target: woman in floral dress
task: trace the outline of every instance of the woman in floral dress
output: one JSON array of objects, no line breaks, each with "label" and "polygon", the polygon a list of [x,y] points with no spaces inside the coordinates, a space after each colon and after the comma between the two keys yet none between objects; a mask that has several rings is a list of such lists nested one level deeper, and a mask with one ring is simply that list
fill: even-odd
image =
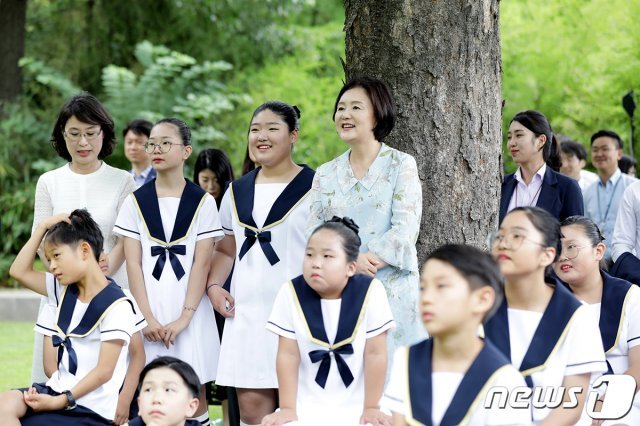
[{"label": "woman in floral dress", "polygon": [[344,154],[318,168],[312,184],[312,202],[307,234],[333,216],[349,216],[358,224],[362,240],[361,253],[358,258],[358,272],[377,277],[384,285],[397,327],[390,335],[387,353],[392,354],[397,346],[412,344],[425,336],[418,316],[419,270],[415,245],[419,231],[422,206],[422,191],[415,160],[412,156],[392,148],[381,142],[391,131],[395,123],[396,109],[390,90],[384,82],[364,77],[348,81],[338,95],[334,109],[334,119],[338,135],[351,147]]}]

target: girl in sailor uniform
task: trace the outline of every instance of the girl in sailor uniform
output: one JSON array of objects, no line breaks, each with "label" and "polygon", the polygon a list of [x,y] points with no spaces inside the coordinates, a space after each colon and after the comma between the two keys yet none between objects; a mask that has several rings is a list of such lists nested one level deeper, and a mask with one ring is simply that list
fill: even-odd
[{"label": "girl in sailor uniform", "polygon": [[[562,241],[562,252],[553,269],[560,279],[567,283],[577,298],[589,305],[598,320],[607,362],[608,373],[632,375],[640,384],[640,316],[640,289],[628,282],[611,276],[599,267],[605,251],[602,235],[596,224],[590,219],[580,216],[573,216],[566,219],[561,223]],[[624,424],[635,425],[640,424],[640,398],[635,397],[631,410],[625,417],[605,424]],[[591,422],[583,413],[586,424]]]},{"label": "girl in sailor uniform", "polygon": [[[580,387],[587,390],[591,373],[601,373],[607,370],[601,339],[593,337],[599,335],[597,322],[587,306],[583,306],[560,281],[553,277],[551,266],[562,250],[560,227],[558,220],[545,210],[535,207],[520,207],[508,213],[491,242],[492,253],[497,260],[505,279],[505,298],[497,312],[484,326],[485,336],[500,349],[521,372],[536,399],[541,400],[540,391],[546,387],[563,388]],[[564,403],[555,408],[536,408],[532,403],[532,420],[537,424],[574,424],[579,420],[587,392],[581,392],[577,396],[577,406],[569,409]],[[564,392],[565,403],[572,399],[571,394]]]},{"label": "girl in sailor uniform", "polygon": [[386,372],[387,360],[386,334],[395,326],[384,288],[377,279],[356,273],[360,242],[357,226],[350,218],[335,218],[319,226],[312,234],[306,247],[302,275],[281,286],[266,328],[279,336],[277,364],[280,410],[262,419],[262,425],[277,426],[296,420],[302,425],[325,425],[390,424],[390,418],[379,410],[378,404],[382,394]]},{"label": "girl in sailor uniform", "polygon": [[[148,325],[129,290],[123,288],[122,290],[134,307],[135,317],[135,326],[128,347],[128,367],[124,383],[120,391],[117,408],[113,423],[120,426],[130,418],[137,416],[137,404],[134,400],[135,393],[138,385],[138,378],[146,363],[143,342],[143,337],[141,331]],[[44,336],[43,345],[43,362],[45,375],[50,379],[57,370],[57,348],[53,346],[53,336],[57,334],[55,328],[55,317],[60,295],[56,292],[53,298],[49,298],[47,303],[39,313],[34,331]],[[108,259],[104,252],[100,255],[99,262],[100,268],[106,276],[108,269]],[[47,271],[45,278],[50,286],[55,289],[55,277]]]},{"label": "girl in sailor uniform", "polygon": [[515,409],[507,405],[503,408],[495,406],[485,407],[485,401],[490,398],[490,390],[500,388],[510,392],[517,388],[526,386],[523,378],[506,357],[490,342],[477,336],[478,327],[495,312],[503,297],[502,279],[498,266],[490,255],[470,246],[448,245],[437,249],[429,255],[423,268],[421,279],[422,290],[420,308],[424,325],[431,337],[417,344],[397,350],[394,359],[392,373],[383,398],[383,406],[392,411],[394,425],[506,425],[527,425],[531,424],[529,410]]},{"label": "girl in sailor uniform", "polygon": [[[295,164],[291,156],[299,131],[299,110],[283,102],[270,101],[257,108],[251,119],[248,135],[248,142],[256,160],[262,166],[231,183],[223,198],[220,210],[222,226],[226,235],[216,246],[207,288],[207,292],[216,310],[227,318],[221,344],[217,384],[236,387],[242,424],[259,424],[262,418],[275,410],[278,383],[275,369],[277,346],[277,337],[264,328],[279,289],[283,282],[300,275],[306,242],[304,233],[309,211],[309,193],[314,173],[309,167]],[[235,260],[230,293],[222,288]]]},{"label": "girl in sailor uniform", "polygon": [[[98,264],[98,256],[102,250],[103,238],[98,226],[85,210],[76,210],[70,214],[60,214],[41,221],[11,267],[10,274],[28,288],[59,302],[56,309],[53,342],[57,349],[57,370],[46,383],[34,383],[32,387],[3,393],[0,397],[0,409],[4,425],[63,425],[80,423],[86,425],[110,425],[115,416],[119,393],[128,367],[127,348],[136,323],[133,306],[119,286],[103,274]],[[49,269],[56,280],[47,279],[45,273],[33,269],[33,260],[44,236],[44,253],[49,261]]]},{"label": "girl in sailor uniform", "polygon": [[[204,295],[208,270],[215,240],[222,236],[215,200],[200,187],[185,179],[183,173],[184,162],[192,152],[190,131],[186,124],[179,119],[167,118],[155,123],[145,148],[157,173],[156,179],[144,185],[128,197],[119,213],[114,231],[126,237],[124,243],[130,288],[149,325],[143,330],[146,356],[148,362],[159,356],[173,356],[189,363],[197,373],[202,384],[215,379],[219,343],[212,306]],[[203,390],[197,415],[202,424],[209,424]]]}]

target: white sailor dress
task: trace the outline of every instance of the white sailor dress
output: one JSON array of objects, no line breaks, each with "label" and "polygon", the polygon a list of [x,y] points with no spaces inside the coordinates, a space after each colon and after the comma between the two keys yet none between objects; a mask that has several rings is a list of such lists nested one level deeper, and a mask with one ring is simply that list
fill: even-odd
[{"label": "white sailor dress", "polygon": [[382,407],[405,417],[407,423],[413,425],[443,426],[458,425],[479,426],[518,425],[531,425],[529,410],[515,409],[508,406],[485,408],[485,401],[490,390],[499,387],[510,391],[526,385],[522,376],[502,353],[486,340],[481,351],[465,373],[445,372],[432,372],[433,339],[428,339],[411,346],[399,348],[394,355],[392,372],[381,403]]},{"label": "white sailor dress", "polygon": [[[356,275],[350,278],[340,299],[322,299],[305,281],[302,275],[281,286],[266,327],[277,335],[297,341],[300,354],[296,408],[300,425],[358,425],[364,406],[365,387],[364,353],[367,340],[394,328],[395,324],[383,285],[379,280],[363,275]],[[381,376],[386,372],[380,371]]]},{"label": "white sailor dress", "polygon": [[[593,337],[598,335],[598,327],[594,317],[587,306],[582,305],[560,281],[555,280],[553,295],[544,313],[513,309],[509,308],[505,299],[494,316],[488,320],[484,327],[485,336],[520,370],[528,386],[532,388],[552,387],[557,388],[561,386],[565,376],[589,373],[594,374],[606,372],[607,368],[601,339]],[[536,423],[545,419],[550,413],[550,408],[536,408],[532,406],[532,420]]]},{"label": "white sailor dress", "polygon": [[236,256],[231,285],[231,293],[235,300],[235,313],[233,318],[227,318],[221,344],[217,383],[222,385],[253,389],[278,387],[276,370],[277,337],[264,328],[281,284],[301,274],[306,242],[304,233],[309,213],[309,193],[314,173],[309,167],[304,167],[290,183],[255,184],[259,168],[231,183],[223,198],[220,210],[221,223],[225,234],[234,236],[236,244]]},{"label": "white sailor dress", "polygon": [[[214,199],[198,186],[188,181],[180,198],[169,197],[157,198],[154,179],[133,193],[124,201],[113,232],[140,241],[142,249],[142,269],[147,297],[154,317],[160,323],[165,325],[179,318],[183,310],[197,241],[208,239],[220,239],[222,232]],[[204,294],[189,324],[177,337],[174,344],[167,349],[162,342],[144,341],[147,363],[160,356],[173,356],[190,364],[198,375],[202,384],[215,379],[219,344],[219,340],[212,306],[207,296]]]}]

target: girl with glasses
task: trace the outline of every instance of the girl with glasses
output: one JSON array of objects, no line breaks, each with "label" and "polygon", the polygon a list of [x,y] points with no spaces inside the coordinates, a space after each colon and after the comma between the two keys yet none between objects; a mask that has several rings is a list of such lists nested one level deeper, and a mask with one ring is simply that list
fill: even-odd
[{"label": "girl with glasses", "polygon": [[[219,343],[212,306],[204,294],[214,242],[223,236],[215,201],[206,191],[184,178],[184,163],[192,153],[190,130],[182,120],[167,118],[157,122],[152,129],[147,145],[152,164],[157,173],[156,179],[142,186],[126,199],[116,222],[114,231],[124,237],[124,246],[131,291],[149,325],[143,330],[147,363],[160,356],[173,356],[190,364],[197,373],[202,384],[215,380]],[[209,424],[205,394],[203,384],[196,418],[204,425]]]},{"label": "girl with glasses", "polygon": [[[597,225],[590,219],[580,216],[572,216],[562,221],[562,251],[553,268],[558,277],[568,284],[575,296],[589,306],[598,320],[600,332],[604,346],[609,374],[630,374],[640,383],[640,312],[640,289],[628,282],[611,276],[601,269],[600,264],[605,252],[603,238]],[[640,401],[636,397],[631,411],[623,419],[619,419],[614,423],[631,424],[640,424]]]},{"label": "girl with glasses", "polygon": [[[594,316],[587,307],[582,305],[560,281],[553,277],[551,266],[558,258],[562,247],[559,222],[547,211],[534,207],[515,208],[505,217],[492,244],[492,252],[505,279],[505,298],[495,315],[484,325],[485,336],[500,349],[520,371],[529,387],[534,389],[580,387],[586,391],[575,396],[578,404],[573,408],[566,408],[562,403],[556,408],[535,408],[531,402],[532,420],[535,424],[551,425],[574,425],[579,420],[584,403],[591,373],[601,373],[607,370],[601,342],[597,337],[597,324]],[[568,406],[573,396],[568,392],[563,392],[563,400]]]},{"label": "girl with glasses", "polygon": [[[119,210],[126,196],[137,187],[128,172],[109,166],[103,160],[113,153],[116,143],[113,119],[97,98],[86,92],[74,96],[64,104],[59,113],[51,134],[51,143],[58,156],[67,161],[63,166],[45,173],[38,180],[35,193],[33,232],[43,219],[60,213],[69,212],[79,208],[86,208],[98,225],[105,241],[102,250],[109,255],[110,275],[120,286],[128,287],[125,267],[121,267],[124,258],[122,244],[112,230]],[[42,334],[36,334],[35,339],[32,366],[32,382],[42,382],[47,380],[43,366]],[[44,265],[49,265],[41,249],[38,254]],[[40,314],[44,308],[45,298],[40,304]]]}]

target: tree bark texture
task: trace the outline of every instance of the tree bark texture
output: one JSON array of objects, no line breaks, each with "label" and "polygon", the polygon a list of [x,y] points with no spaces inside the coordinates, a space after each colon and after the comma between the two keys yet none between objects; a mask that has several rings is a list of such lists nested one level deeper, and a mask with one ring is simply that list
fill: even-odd
[{"label": "tree bark texture", "polygon": [[419,262],[435,248],[446,243],[465,243],[484,248],[487,235],[496,229],[502,177],[501,166],[501,68],[499,34],[499,0],[345,0],[346,78],[365,75],[382,79],[391,86],[398,106],[398,119],[394,130],[384,141],[390,145],[415,157],[422,183],[423,201],[422,225],[417,245]]},{"label": "tree bark texture", "polygon": [[21,72],[18,62],[24,53],[25,27],[27,0],[0,0],[0,101],[5,101],[12,100],[20,94],[21,90]]}]

